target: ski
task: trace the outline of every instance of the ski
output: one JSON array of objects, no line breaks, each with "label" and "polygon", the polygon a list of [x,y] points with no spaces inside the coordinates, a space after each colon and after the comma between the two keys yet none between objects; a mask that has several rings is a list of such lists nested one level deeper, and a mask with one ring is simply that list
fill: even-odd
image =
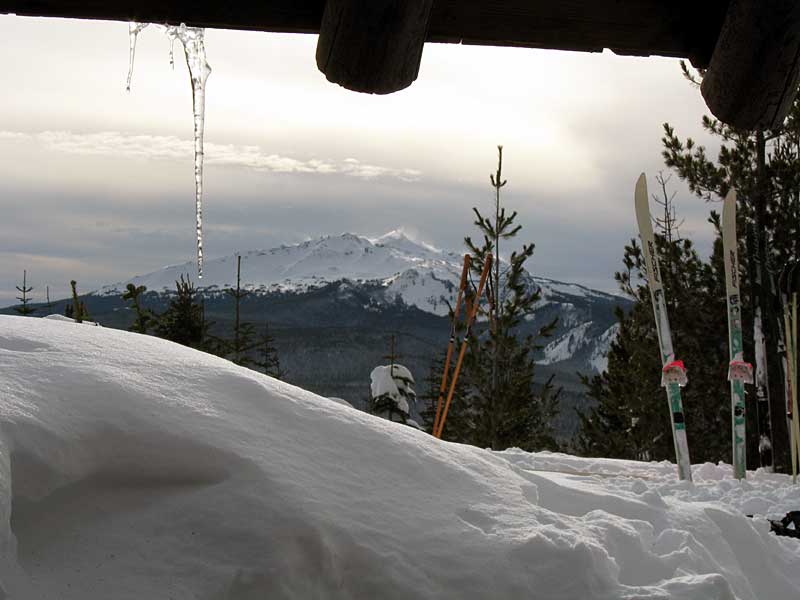
[{"label": "ski", "polygon": [[682,361],[676,360],[674,353],[665,297],[660,270],[652,224],[646,180],[643,172],[637,181],[635,189],[635,208],[642,246],[644,260],[647,267],[647,277],[654,313],[663,368],[662,373],[661,384],[665,387],[668,400],[674,445],[678,470],[679,480],[692,481],[691,464],[682,403],[681,388],[687,382],[685,369]]},{"label": "ski", "polygon": [[438,431],[440,418],[445,396],[453,351],[456,340],[456,330],[463,296],[465,292],[469,270],[471,266],[471,256],[465,253],[462,272],[458,291],[454,307],[452,312],[451,329],[447,352],[443,369],[442,381],[440,387],[433,428],[434,435]]},{"label": "ski", "polygon": [[487,254],[485,258],[484,263],[477,290],[472,304],[467,303],[467,309],[464,338],[461,347],[454,369],[449,390],[439,422],[438,427],[433,433],[435,437],[441,439],[444,426],[454,394],[466,351],[469,345],[473,325],[476,319],[480,306],[480,299],[483,295],[488,276],[491,271],[493,259],[492,254]]},{"label": "ski", "polygon": [[730,360],[728,376],[731,386],[732,430],[733,455],[732,459],[734,475],[737,479],[744,479],[746,475],[745,412],[745,391],[744,384],[753,382],[752,365],[744,361],[741,304],[739,280],[739,270],[736,225],[736,192],[732,188],[723,201],[723,243],[729,334],[729,350]]},{"label": "ski", "polygon": [[[764,267],[759,261],[750,261],[750,276],[753,283],[751,293],[753,309],[754,345],[755,366],[754,373],[754,380],[756,396],[758,435],[759,442],[758,447],[760,465],[766,472],[774,472],[773,458],[772,427],[768,378],[766,337],[764,328],[768,323],[762,315],[762,307],[767,307],[764,292]],[[747,243],[748,250],[758,256],[761,234],[751,226],[748,230]]]}]

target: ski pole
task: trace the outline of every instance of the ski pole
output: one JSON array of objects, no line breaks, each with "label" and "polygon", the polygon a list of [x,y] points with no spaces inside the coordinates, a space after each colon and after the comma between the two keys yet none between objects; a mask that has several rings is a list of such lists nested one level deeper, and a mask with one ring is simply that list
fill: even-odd
[{"label": "ski pole", "polygon": [[466,285],[468,273],[471,263],[471,255],[465,254],[461,278],[455,306],[452,318],[450,336],[448,346],[439,393],[436,412],[433,427],[434,434],[438,430],[440,417],[444,399],[449,371],[453,350],[455,344],[456,326],[460,312],[461,303]]},{"label": "ski pole", "polygon": [[[793,376],[792,387],[792,409],[793,413],[792,426],[796,452],[800,451],[800,414],[798,414],[798,392],[797,387],[798,379],[797,366],[798,350],[797,297],[797,292],[794,291],[792,301],[792,371]],[[796,483],[796,473],[793,482]]]},{"label": "ski pole", "polygon": [[490,271],[493,258],[491,254],[487,254],[484,265],[475,299],[471,309],[467,316],[465,336],[458,357],[444,408],[439,425],[439,429],[434,431],[435,437],[440,438],[442,434],[444,425],[452,400],[470,337],[472,326],[477,314],[480,305],[479,301],[484,289]]},{"label": "ski pole", "polygon": [[791,450],[792,458],[792,483],[797,483],[797,440],[794,434],[794,355],[792,348],[793,345],[791,323],[791,313],[789,309],[789,302],[784,295],[783,300],[783,326],[786,333],[786,357],[783,362],[786,367],[786,419],[789,431],[789,446]]}]

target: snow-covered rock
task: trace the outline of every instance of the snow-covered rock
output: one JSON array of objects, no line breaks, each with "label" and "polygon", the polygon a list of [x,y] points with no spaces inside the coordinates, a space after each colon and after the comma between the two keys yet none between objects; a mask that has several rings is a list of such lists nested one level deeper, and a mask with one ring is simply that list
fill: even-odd
[{"label": "snow-covered rock", "polygon": [[800,504],[800,491],[784,476],[753,472],[745,483],[732,480],[729,466],[695,466],[696,484],[677,482],[674,466],[510,451],[499,453],[440,441],[412,428],[378,419],[225,361],[157,338],[105,328],[79,327],[52,320],[0,316],[0,584],[7,599],[82,600],[321,598],[363,599],[456,598],[796,600],[800,594],[800,542],[771,535],[761,515],[780,515]]}]

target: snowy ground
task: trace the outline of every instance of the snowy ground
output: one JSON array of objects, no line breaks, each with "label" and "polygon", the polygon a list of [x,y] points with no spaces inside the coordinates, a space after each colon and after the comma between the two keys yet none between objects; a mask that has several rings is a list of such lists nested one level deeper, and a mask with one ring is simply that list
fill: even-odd
[{"label": "snowy ground", "polygon": [[778,515],[800,507],[800,491],[781,476],[754,473],[746,483],[733,481],[728,466],[695,466],[696,485],[677,483],[672,465],[584,459],[557,454],[497,453],[441,442],[408,427],[384,421],[213,357],[152,337],[52,320],[0,316],[0,564],[1,598],[87,600],[251,600],[267,598],[354,598],[731,599],[786,600],[800,598],[800,541],[770,535],[766,521],[743,514]]}]

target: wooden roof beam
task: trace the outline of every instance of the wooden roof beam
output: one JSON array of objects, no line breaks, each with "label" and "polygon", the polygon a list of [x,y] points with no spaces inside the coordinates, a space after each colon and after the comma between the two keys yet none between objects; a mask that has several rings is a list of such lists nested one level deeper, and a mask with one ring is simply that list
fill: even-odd
[{"label": "wooden roof beam", "polygon": [[276,0],[254,3],[224,3],[213,0],[178,0],[171,2],[147,0],[0,0],[0,13],[149,22],[283,32],[320,33],[317,55],[318,65],[330,80],[356,91],[387,94],[407,86],[417,77],[424,41],[596,51],[608,48],[620,54],[669,56],[687,58],[698,68],[708,68],[701,91],[710,109],[720,120],[742,129],[775,127],[782,122],[796,95],[800,66],[800,0],[568,0],[327,0],[302,0]]},{"label": "wooden roof beam", "polygon": [[[434,0],[431,12],[427,41],[436,42],[565,49],[596,52],[607,48],[627,54],[677,56],[691,59],[696,66],[707,67],[729,0],[557,0]],[[131,21],[178,24],[184,22],[190,26],[300,33],[319,33],[326,0],[274,0],[250,3],[209,0],[113,0],[0,0],[0,13],[13,13],[17,15]],[[395,4],[404,4],[405,0],[396,0]]]}]

